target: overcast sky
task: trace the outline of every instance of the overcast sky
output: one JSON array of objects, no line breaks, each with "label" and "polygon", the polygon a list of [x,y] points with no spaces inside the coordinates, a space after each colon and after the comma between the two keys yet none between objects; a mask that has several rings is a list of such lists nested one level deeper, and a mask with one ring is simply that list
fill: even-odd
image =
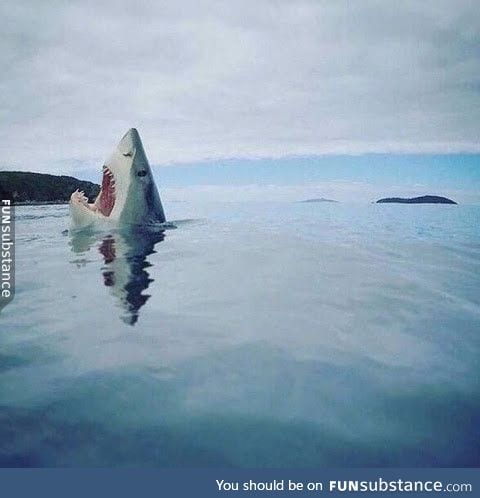
[{"label": "overcast sky", "polygon": [[83,168],[98,167],[128,128],[137,126],[144,140],[150,161],[157,165],[240,157],[249,158],[340,153],[391,152],[439,153],[480,152],[480,11],[478,0],[386,1],[292,1],[131,1],[8,1],[0,2],[1,29],[0,126],[1,168],[73,174]]}]

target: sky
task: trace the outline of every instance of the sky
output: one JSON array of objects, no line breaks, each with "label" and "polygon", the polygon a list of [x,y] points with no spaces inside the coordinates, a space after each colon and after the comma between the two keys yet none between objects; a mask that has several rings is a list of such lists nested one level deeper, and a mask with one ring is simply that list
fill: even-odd
[{"label": "sky", "polygon": [[364,197],[391,192],[450,193],[471,201],[480,199],[480,11],[477,0],[367,1],[328,0],[148,1],[39,1],[1,0],[0,60],[3,70],[0,76],[0,169],[36,171],[70,175],[98,181],[101,164],[128,128],[138,128],[158,180],[169,187],[237,185],[289,187],[307,185],[310,191],[341,197],[356,192]]}]

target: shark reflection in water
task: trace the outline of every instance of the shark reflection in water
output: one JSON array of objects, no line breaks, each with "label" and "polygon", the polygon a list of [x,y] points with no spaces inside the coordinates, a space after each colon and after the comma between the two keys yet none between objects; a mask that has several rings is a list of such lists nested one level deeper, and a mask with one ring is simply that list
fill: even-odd
[{"label": "shark reflection in water", "polygon": [[151,296],[143,293],[153,280],[146,269],[152,265],[147,260],[148,256],[155,252],[155,245],[165,239],[164,230],[154,231],[139,228],[139,229],[125,231],[119,230],[100,237],[91,231],[85,230],[71,233],[71,239],[70,243],[73,253],[80,254],[86,252],[95,244],[103,258],[102,276],[104,284],[109,290],[122,310],[121,320],[130,325],[134,325],[138,320],[140,310]]}]

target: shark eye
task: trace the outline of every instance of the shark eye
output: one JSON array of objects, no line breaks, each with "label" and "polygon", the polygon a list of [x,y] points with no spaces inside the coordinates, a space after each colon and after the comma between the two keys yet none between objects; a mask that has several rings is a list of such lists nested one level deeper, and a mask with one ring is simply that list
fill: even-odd
[{"label": "shark eye", "polygon": [[147,171],[143,170],[137,172],[137,176],[142,177],[143,177],[147,175]]}]

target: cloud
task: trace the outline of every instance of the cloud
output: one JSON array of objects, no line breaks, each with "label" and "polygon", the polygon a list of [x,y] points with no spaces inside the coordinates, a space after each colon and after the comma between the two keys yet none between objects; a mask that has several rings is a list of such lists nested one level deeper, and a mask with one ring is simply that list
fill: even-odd
[{"label": "cloud", "polygon": [[480,117],[480,10],[476,1],[315,1],[140,1],[76,1],[10,1],[1,3],[2,28],[0,54],[3,70],[0,79],[0,143],[2,159],[0,167],[70,172],[81,162],[89,165],[102,161],[128,127],[139,127],[153,163],[171,163],[233,157],[276,157],[332,153],[399,152],[480,152],[478,125]]}]

